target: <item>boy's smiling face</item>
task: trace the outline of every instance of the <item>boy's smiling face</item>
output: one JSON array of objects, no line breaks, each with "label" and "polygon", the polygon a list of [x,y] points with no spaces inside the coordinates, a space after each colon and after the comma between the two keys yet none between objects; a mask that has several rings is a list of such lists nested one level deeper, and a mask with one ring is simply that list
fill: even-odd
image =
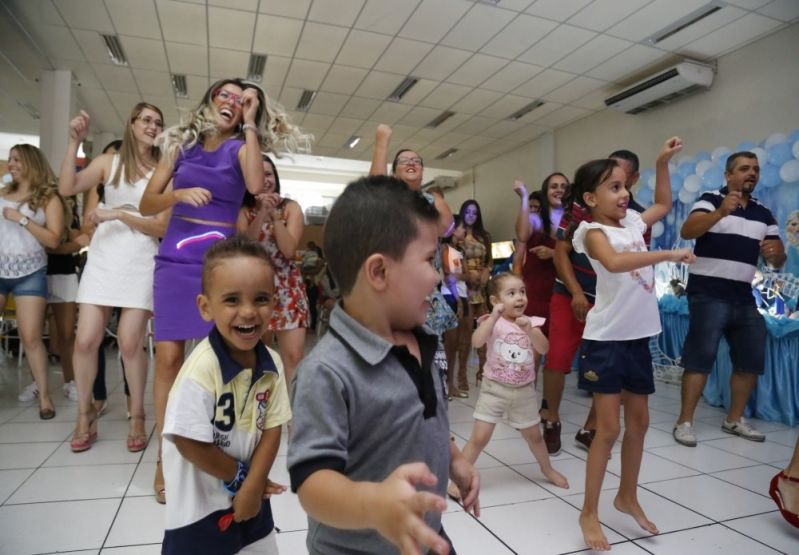
[{"label": "boy's smiling face", "polygon": [[243,255],[219,260],[211,269],[206,289],[197,299],[198,307],[203,318],[207,321],[214,321],[216,327],[223,338],[232,358],[244,367],[252,367],[254,363],[254,348],[267,328],[273,308],[274,276],[272,268],[263,260]]}]

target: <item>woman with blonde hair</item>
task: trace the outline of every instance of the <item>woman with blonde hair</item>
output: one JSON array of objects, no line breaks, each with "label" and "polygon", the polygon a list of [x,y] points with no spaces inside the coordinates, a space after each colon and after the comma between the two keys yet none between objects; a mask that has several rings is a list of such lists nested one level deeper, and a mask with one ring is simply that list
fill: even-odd
[{"label": "woman with blonde hair", "polygon": [[159,152],[153,143],[163,127],[163,117],[160,108],[142,101],[134,106],[127,121],[119,154],[104,154],[96,158],[82,171],[76,174],[74,162],[79,145],[88,135],[90,116],[83,111],[70,122],[70,135],[66,154],[61,167],[59,189],[63,195],[74,195],[87,191],[100,183],[105,184],[105,200],[88,216],[97,226],[89,247],[89,256],[78,287],[79,316],[73,358],[78,394],[79,414],[70,447],[74,453],[89,450],[97,438],[97,412],[92,402],[92,386],[98,370],[98,352],[113,307],[122,308],[117,331],[118,344],[131,394],[131,405],[127,449],[131,452],[141,451],[146,447],[147,431],[145,426],[144,397],[148,362],[144,347],[146,328],[152,309],[152,281],[155,253],[166,223],[166,216],[155,218],[140,215],[138,204],[159,157]]},{"label": "woman with blonde hair", "polygon": [[49,420],[55,416],[55,409],[48,392],[47,353],[42,337],[48,292],[46,272],[47,256],[44,248],[55,248],[60,244],[64,225],[64,207],[58,195],[55,176],[42,152],[35,145],[19,144],[10,148],[8,168],[12,181],[0,191],[0,206],[2,210],[0,221],[0,310],[4,309],[9,295],[13,293],[16,304],[16,318],[22,346],[26,354],[38,393],[40,419]]},{"label": "woman with blonde hair", "polygon": [[[259,86],[241,79],[223,79],[214,83],[206,92],[197,108],[188,114],[182,123],[166,130],[159,140],[164,154],[149,183],[140,203],[142,214],[157,214],[171,209],[169,225],[156,258],[154,285],[156,356],[154,389],[157,429],[160,436],[169,391],[183,362],[185,340],[207,336],[213,324],[203,321],[196,307],[196,297],[200,293],[203,256],[212,243],[236,234],[236,223],[245,192],[260,193],[264,183],[263,151],[285,150],[294,151],[310,138],[289,122],[282,108],[270,101]],[[163,475],[159,456],[154,486],[157,502],[166,502]]]}]

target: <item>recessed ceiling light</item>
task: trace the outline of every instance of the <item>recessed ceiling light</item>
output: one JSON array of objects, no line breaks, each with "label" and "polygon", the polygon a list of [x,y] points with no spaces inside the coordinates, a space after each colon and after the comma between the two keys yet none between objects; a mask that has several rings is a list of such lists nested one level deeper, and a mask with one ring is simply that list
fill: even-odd
[{"label": "recessed ceiling light", "polygon": [[314,99],[317,94],[317,91],[308,90],[304,90],[299,101],[297,105],[296,110],[302,112],[307,112]]},{"label": "recessed ceiling light", "polygon": [[173,87],[176,97],[181,98],[188,98],[189,94],[188,93],[187,85],[186,76],[182,74],[172,74],[171,78]]},{"label": "recessed ceiling light", "polygon": [[655,45],[671,37],[704,19],[721,10],[723,6],[711,3],[687,15],[651,36],[648,40],[649,43]]},{"label": "recessed ceiling light", "polygon": [[100,34],[105,44],[109,56],[111,60],[115,65],[128,66],[128,61],[118,37],[115,35]]},{"label": "recessed ceiling light", "polygon": [[250,57],[247,73],[247,79],[254,82],[262,82],[263,78],[263,73],[265,68],[265,64],[267,60],[267,56],[263,54],[257,54],[253,53]]},{"label": "recessed ceiling light", "polygon": [[397,102],[404,96],[408,93],[410,89],[418,83],[419,79],[414,77],[408,76],[403,80],[387,98],[388,101]]},{"label": "recessed ceiling light", "polygon": [[512,120],[518,120],[530,112],[540,107],[546,103],[540,100],[536,100],[526,105],[510,115],[505,119]]},{"label": "recessed ceiling light", "polygon": [[450,111],[445,111],[425,125],[426,128],[435,128],[439,126],[455,114],[454,112]]},{"label": "recessed ceiling light", "polygon": [[352,135],[345,143],[345,147],[349,149],[353,149],[360,141],[361,137],[356,135]]}]

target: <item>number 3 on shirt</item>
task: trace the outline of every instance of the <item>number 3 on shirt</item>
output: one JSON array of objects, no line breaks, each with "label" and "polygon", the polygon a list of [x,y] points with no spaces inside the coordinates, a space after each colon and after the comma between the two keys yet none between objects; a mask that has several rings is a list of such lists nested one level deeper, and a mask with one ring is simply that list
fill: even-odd
[{"label": "number 3 on shirt", "polygon": [[231,431],[235,422],[234,397],[230,391],[221,395],[218,399],[214,423],[214,427],[219,430],[225,432]]}]

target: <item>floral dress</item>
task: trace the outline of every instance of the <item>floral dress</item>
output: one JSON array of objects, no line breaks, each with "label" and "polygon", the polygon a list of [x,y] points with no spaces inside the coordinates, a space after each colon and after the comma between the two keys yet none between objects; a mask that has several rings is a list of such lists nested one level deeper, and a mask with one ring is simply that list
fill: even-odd
[{"label": "floral dress", "polygon": [[[466,273],[472,271],[481,272],[486,268],[488,260],[487,251],[485,244],[471,234],[468,234],[461,244],[464,254],[464,264]],[[484,304],[486,300],[483,287],[473,287],[467,280],[468,288],[468,300],[469,304]]]}]

